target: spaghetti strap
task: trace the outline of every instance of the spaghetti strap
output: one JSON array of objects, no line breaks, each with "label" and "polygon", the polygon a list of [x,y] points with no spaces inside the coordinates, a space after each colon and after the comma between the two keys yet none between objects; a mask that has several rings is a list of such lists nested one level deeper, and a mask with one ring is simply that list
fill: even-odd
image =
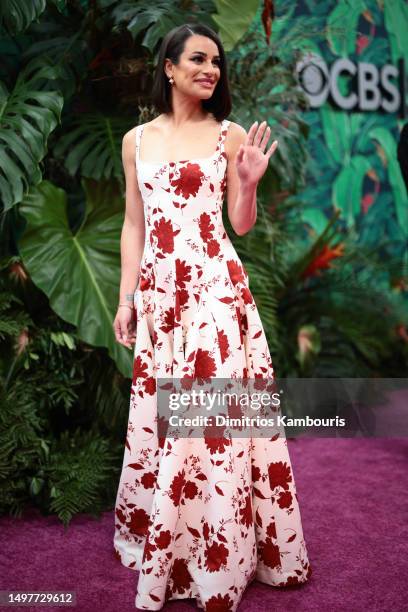
[{"label": "spaghetti strap", "polygon": [[136,136],[135,141],[136,139],[135,148],[135,156],[136,164],[140,163],[139,162],[140,156],[140,146],[141,136],[144,124],[143,124],[136,126]]},{"label": "spaghetti strap", "polygon": [[226,135],[228,131],[229,126],[231,122],[230,120],[224,119],[221,124],[220,137],[219,136],[220,142],[224,142],[225,140]]},{"label": "spaghetti strap", "polygon": [[226,134],[227,136],[228,129],[231,122],[230,120],[225,119],[221,122],[221,126],[220,133],[217,145],[217,151],[225,156],[225,147],[224,149]]}]

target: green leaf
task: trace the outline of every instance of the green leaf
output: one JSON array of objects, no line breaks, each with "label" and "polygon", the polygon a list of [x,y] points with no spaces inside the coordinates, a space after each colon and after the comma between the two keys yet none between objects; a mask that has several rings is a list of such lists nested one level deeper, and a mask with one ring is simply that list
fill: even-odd
[{"label": "green leaf", "polygon": [[311,208],[306,208],[301,211],[302,219],[306,222],[312,227],[316,234],[319,234],[323,232],[327,225],[327,217],[325,213],[321,209],[314,207],[309,207]]},{"label": "green leaf", "polygon": [[5,2],[0,3],[0,27],[4,29],[11,36],[18,34],[25,31],[33,21],[37,20],[46,8],[46,0],[30,0],[28,3],[27,0],[9,0]]},{"label": "green leaf", "polygon": [[57,73],[51,65],[47,65],[43,59],[37,58],[20,71],[13,91],[9,93],[4,85],[0,83],[0,195],[3,201],[4,209],[8,210],[15,204],[21,201],[31,186],[39,183],[42,179],[39,163],[47,152],[47,138],[60,121],[63,99],[58,91],[39,90],[44,79],[57,79]]},{"label": "green leaf", "polygon": [[405,59],[405,63],[408,63],[407,29],[408,17],[408,5],[402,1],[395,0],[384,3],[384,21],[390,43],[392,62],[395,63],[402,57]]},{"label": "green leaf", "polygon": [[83,179],[82,183],[86,196],[86,209],[81,228],[73,235],[69,226],[67,216],[67,199],[64,191],[45,181],[31,191],[19,208],[28,223],[19,241],[20,253],[34,283],[45,292],[50,301],[50,305],[61,318],[77,326],[78,336],[90,345],[106,347],[124,376],[131,377],[132,357],[129,350],[116,342],[112,325],[118,302],[120,275],[120,234],[123,221],[124,203],[115,183],[95,182]]},{"label": "green leaf", "polygon": [[54,155],[62,158],[69,173],[73,176],[78,172],[83,176],[88,178],[101,179],[117,178],[122,181],[123,177],[123,171],[121,157],[121,144],[124,133],[131,127],[128,120],[121,117],[107,117],[100,114],[96,115],[82,115],[80,121],[72,123],[53,149]]},{"label": "green leaf", "polygon": [[320,111],[324,136],[328,149],[336,162],[340,164],[344,164],[344,157],[349,158],[350,154],[351,136],[350,121],[347,115],[344,111],[340,111],[324,106]]},{"label": "green leaf", "polygon": [[395,203],[396,214],[400,227],[408,238],[408,211],[405,187],[396,155],[397,144],[391,133],[383,127],[371,129],[369,133],[370,138],[377,140],[384,152],[387,159],[389,181],[392,188],[394,202]]},{"label": "green leaf", "polygon": [[355,216],[360,213],[361,200],[362,196],[363,180],[365,175],[371,167],[370,161],[362,156],[354,156],[351,160],[350,164],[344,166],[334,181],[332,193],[333,205],[342,211],[344,217],[349,227],[353,226],[355,222]]},{"label": "green leaf", "polygon": [[214,0],[217,11],[212,17],[214,21],[218,26],[218,32],[226,51],[233,49],[237,43],[242,37],[248,29],[252,22],[256,14],[259,7],[259,0]]},{"label": "green leaf", "polygon": [[38,494],[44,486],[45,481],[41,478],[34,477],[31,479],[30,488],[30,492],[32,496],[38,495]]},{"label": "green leaf", "polygon": [[334,9],[329,16],[327,21],[327,25],[329,33],[327,37],[329,45],[333,52],[338,55],[346,56],[355,52],[355,42],[357,31],[357,27],[360,15],[365,9],[365,3],[361,0],[339,0]]}]

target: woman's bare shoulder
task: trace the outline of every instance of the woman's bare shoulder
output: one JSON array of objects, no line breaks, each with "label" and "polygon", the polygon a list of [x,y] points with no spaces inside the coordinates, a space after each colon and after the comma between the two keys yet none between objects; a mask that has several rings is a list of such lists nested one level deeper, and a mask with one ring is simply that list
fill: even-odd
[{"label": "woman's bare shoulder", "polygon": [[228,135],[233,139],[247,135],[247,133],[244,127],[237,123],[232,121],[231,120],[229,126],[228,131]]},{"label": "woman's bare shoulder", "polygon": [[123,141],[126,143],[133,141],[136,134],[137,129],[143,125],[144,126],[160,127],[161,123],[160,121],[160,117],[157,117],[152,120],[144,123],[141,123],[133,127],[129,130],[123,135]]}]

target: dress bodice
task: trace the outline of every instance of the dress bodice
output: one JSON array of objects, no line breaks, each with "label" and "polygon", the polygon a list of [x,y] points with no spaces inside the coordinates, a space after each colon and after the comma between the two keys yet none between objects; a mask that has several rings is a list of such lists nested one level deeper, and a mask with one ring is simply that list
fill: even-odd
[{"label": "dress bodice", "polygon": [[215,324],[222,311],[229,310],[233,320],[237,321],[241,342],[245,336],[248,320],[252,318],[257,333],[262,327],[248,283],[248,275],[224,227],[222,214],[228,163],[224,143],[230,121],[222,120],[215,152],[210,157],[176,161],[145,162],[139,158],[140,143],[144,125],[138,126],[136,132],[136,166],[138,183],[143,202],[145,223],[145,244],[140,266],[139,285],[134,293],[139,327],[148,329],[155,352],[155,361],[159,371],[175,375],[183,370],[186,353],[198,340],[198,336],[207,325]]},{"label": "dress bodice", "polygon": [[224,119],[221,123],[219,136],[215,151],[210,157],[168,162],[144,162],[139,155],[141,138],[144,125],[138,125],[136,139],[136,162],[139,188],[143,199],[145,218],[146,241],[156,256],[165,256],[171,254],[173,243],[182,244],[185,251],[185,240],[200,241],[200,248],[206,250],[209,257],[216,257],[214,240],[221,240],[225,233],[222,220],[222,208],[226,185],[227,158],[224,147],[229,121]]}]

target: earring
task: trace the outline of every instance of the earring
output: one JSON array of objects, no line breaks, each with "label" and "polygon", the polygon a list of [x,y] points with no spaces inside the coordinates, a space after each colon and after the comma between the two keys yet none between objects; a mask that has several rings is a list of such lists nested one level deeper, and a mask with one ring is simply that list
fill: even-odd
[{"label": "earring", "polygon": [[174,81],[173,77],[171,77],[169,78],[169,82],[171,85],[175,82]]}]

